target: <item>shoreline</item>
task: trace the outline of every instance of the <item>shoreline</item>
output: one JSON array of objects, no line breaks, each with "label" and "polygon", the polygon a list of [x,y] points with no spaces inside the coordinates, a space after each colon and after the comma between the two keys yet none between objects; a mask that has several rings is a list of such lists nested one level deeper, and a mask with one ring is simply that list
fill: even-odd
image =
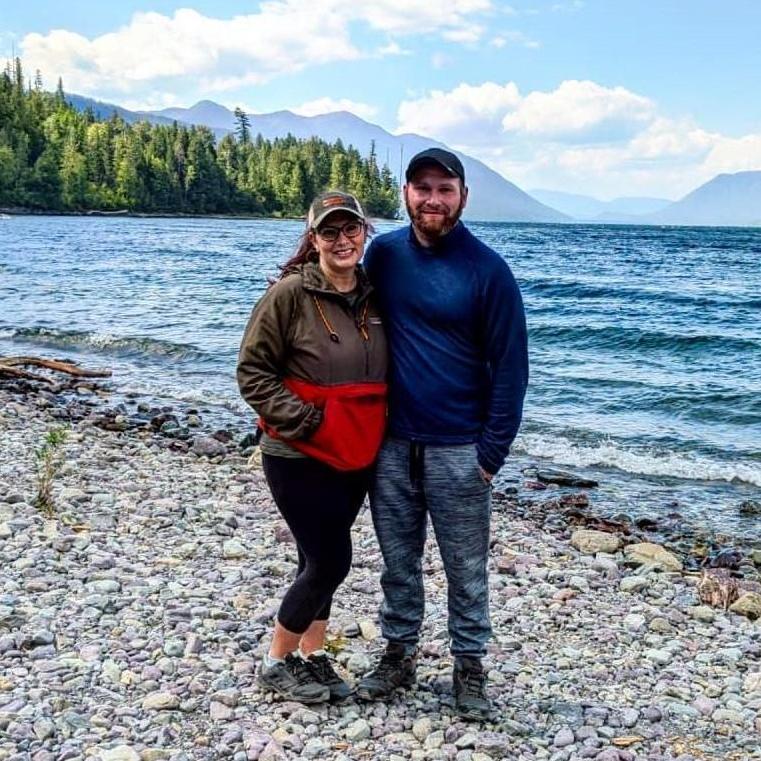
[{"label": "shoreline", "polygon": [[[712,564],[726,554],[761,558],[761,536],[756,536],[747,526],[732,530],[720,525],[708,525],[692,510],[690,498],[675,494],[667,499],[663,491],[650,503],[644,490],[659,488],[644,476],[636,473],[608,471],[603,467],[578,467],[557,465],[548,457],[514,454],[495,482],[495,498],[509,500],[513,514],[534,524],[537,529],[568,540],[573,529],[604,525],[604,530],[615,531],[633,541],[646,541],[658,543],[680,556],[690,572]],[[61,419],[77,422],[88,416],[104,429],[136,432],[145,428],[159,433],[165,445],[178,451],[188,451],[195,435],[217,433],[228,441],[243,436],[252,429],[252,413],[247,409],[242,412],[220,401],[205,404],[198,398],[191,400],[166,395],[152,396],[148,391],[114,390],[115,379],[106,386],[101,384],[97,395],[91,393],[74,379],[68,379],[51,399]],[[732,506],[732,510],[748,523],[761,513],[761,503],[752,496]],[[637,504],[632,504],[629,497],[621,498],[621,489],[631,488],[631,484],[638,484]],[[40,393],[39,385],[21,383],[18,392],[32,396]],[[580,478],[598,481],[592,488],[581,488],[572,481]],[[561,475],[561,481],[553,481],[553,473]]]},{"label": "shoreline", "polygon": [[[238,220],[289,221],[304,221],[307,216],[272,216],[264,214],[240,213],[215,213],[201,214],[178,212],[140,212],[125,210],[96,210],[78,211],[56,210],[42,210],[13,207],[0,207],[0,217],[5,216],[11,217],[16,216],[24,217],[29,216],[78,217],[108,218],[151,219],[215,219]],[[376,222],[398,222],[402,220],[373,217],[369,221]]]},{"label": "shoreline", "polygon": [[281,221],[295,221],[302,220],[306,217],[271,216],[241,213],[215,214],[197,214],[177,212],[137,212],[126,210],[116,210],[112,211],[102,210],[75,211],[61,210],[42,210],[13,207],[0,208],[0,213],[9,216],[52,216],[75,217],[114,218],[151,218],[164,219],[185,218],[192,219],[196,218],[203,219],[239,219]]},{"label": "shoreline", "polygon": [[[451,669],[445,628],[446,585],[437,551],[429,537],[424,560],[427,601],[417,688],[384,706],[359,703],[307,707],[272,701],[257,688],[254,674],[280,596],[295,568],[295,549],[269,495],[260,470],[250,469],[235,440],[224,444],[199,428],[198,439],[218,441],[203,454],[196,442],[181,452],[152,428],[105,430],[86,418],[71,422],[63,469],[54,484],[56,520],[46,520],[31,504],[35,488],[34,453],[46,431],[62,424],[55,403],[46,394],[21,396],[0,388],[0,674],[0,760],[25,752],[36,761],[87,756],[102,759],[273,759],[308,758],[482,761],[526,759],[622,761],[719,758],[730,761],[758,758],[758,734],[761,730],[761,622],[699,603],[695,574],[658,571],[635,563],[623,552],[588,554],[516,514],[513,496],[495,498],[490,573],[494,635],[487,661],[497,720],[487,724],[464,724],[452,714],[449,696]],[[382,648],[377,622],[380,559],[367,510],[354,525],[355,560],[349,577],[337,593],[331,623],[340,665],[356,680]]]}]

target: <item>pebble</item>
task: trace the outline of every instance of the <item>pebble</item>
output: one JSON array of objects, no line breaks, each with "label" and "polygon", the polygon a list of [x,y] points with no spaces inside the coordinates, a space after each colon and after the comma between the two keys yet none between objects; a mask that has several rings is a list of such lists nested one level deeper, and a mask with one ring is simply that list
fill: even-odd
[{"label": "pebble", "polygon": [[690,608],[689,613],[693,619],[706,623],[713,623],[716,618],[716,614],[713,608],[705,605],[701,605]]},{"label": "pebble", "polygon": [[[416,686],[386,703],[347,702],[306,707],[265,694],[256,682],[258,659],[268,644],[280,599],[296,568],[296,547],[272,501],[260,469],[251,469],[232,445],[204,433],[205,411],[186,442],[212,438],[207,454],[169,449],[159,429],[171,422],[179,436],[188,416],[148,405],[143,415],[157,422],[139,431],[112,432],[87,424],[73,423],[65,464],[55,486],[59,514],[46,523],[22,495],[34,493],[33,450],[51,424],[51,411],[12,400],[22,412],[8,413],[7,394],[0,385],[0,602],[0,761],[174,761],[324,759],[382,758],[391,761],[572,761],[583,758],[616,761],[677,758],[666,738],[699,737],[704,757],[743,759],[753,752],[761,724],[761,680],[758,623],[745,616],[700,604],[692,576],[639,564],[619,548],[585,554],[564,536],[544,533],[510,507],[519,498],[506,491],[493,515],[490,573],[493,637],[485,663],[496,714],[492,722],[464,724],[453,712],[447,625],[447,586],[436,545],[429,535],[423,560],[426,602]],[[354,566],[334,599],[330,632],[337,668],[353,682],[372,669],[384,646],[377,625],[382,559],[366,511],[353,526]],[[600,542],[617,538],[604,532]]]},{"label": "pebble", "polygon": [[364,719],[356,719],[346,730],[346,738],[352,742],[358,742],[371,736],[371,728],[369,723]]},{"label": "pebble", "polygon": [[671,652],[663,649],[653,648],[646,650],[644,654],[647,659],[659,665],[666,665],[671,662],[673,656]]},{"label": "pebble", "polygon": [[119,745],[109,749],[100,750],[98,753],[100,761],[141,761],[141,756],[135,749],[127,745]]},{"label": "pebble", "polygon": [[648,588],[651,583],[648,577],[640,576],[628,576],[621,579],[619,586],[622,591],[632,593],[641,591]]},{"label": "pebble", "polygon": [[427,717],[416,720],[412,726],[412,734],[418,741],[423,742],[429,734],[431,734],[433,725],[431,719]]},{"label": "pebble", "polygon": [[223,547],[223,559],[239,559],[247,556],[247,551],[240,541],[233,539],[224,542]]},{"label": "pebble", "polygon": [[621,547],[621,541],[616,535],[600,531],[583,529],[577,529],[572,535],[570,541],[571,545],[583,553],[591,555],[598,553],[614,553]]},{"label": "pebble", "polygon": [[571,745],[575,742],[574,732],[568,727],[562,727],[555,735],[553,739],[553,745],[558,748],[562,748]]},{"label": "pebble", "polygon": [[643,542],[627,545],[624,549],[624,553],[628,560],[638,565],[644,565],[668,571],[682,571],[682,563],[675,555],[659,545],[649,542]]},{"label": "pebble", "polygon": [[180,699],[174,694],[167,692],[155,692],[145,697],[142,702],[142,706],[144,710],[170,710],[178,708],[180,704]]}]

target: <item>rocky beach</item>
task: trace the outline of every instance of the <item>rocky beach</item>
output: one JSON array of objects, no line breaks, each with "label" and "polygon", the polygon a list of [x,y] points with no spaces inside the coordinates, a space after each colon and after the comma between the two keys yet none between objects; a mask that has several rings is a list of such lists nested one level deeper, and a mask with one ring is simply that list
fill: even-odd
[{"label": "rocky beach", "polygon": [[[447,649],[445,580],[435,544],[429,541],[425,562],[427,605],[417,688],[387,704],[302,705],[273,700],[256,686],[255,673],[280,596],[295,568],[295,549],[248,448],[221,431],[204,431],[202,411],[161,412],[139,427],[135,415],[102,414],[85,384],[65,401],[51,393],[22,393],[11,383],[0,392],[0,759],[8,761],[206,759],[350,759],[487,761],[524,759],[626,761],[670,759],[740,761],[761,757],[761,622],[759,616],[757,553],[737,559],[741,587],[730,610],[701,603],[698,574],[686,572],[678,555],[630,536],[570,526],[549,532],[528,516],[525,501],[510,493],[495,493],[491,569],[494,639],[488,659],[489,688],[496,710],[494,722],[467,725],[454,715],[450,696],[452,663]],[[357,680],[383,648],[377,625],[380,559],[368,511],[363,511],[354,529],[355,559],[351,574],[337,596],[331,624],[331,648],[348,679]],[[50,430],[68,429],[56,453],[61,466],[52,479],[49,515],[36,507],[38,452]],[[584,491],[554,487],[543,511],[584,502]],[[175,429],[192,435],[173,438]]]}]

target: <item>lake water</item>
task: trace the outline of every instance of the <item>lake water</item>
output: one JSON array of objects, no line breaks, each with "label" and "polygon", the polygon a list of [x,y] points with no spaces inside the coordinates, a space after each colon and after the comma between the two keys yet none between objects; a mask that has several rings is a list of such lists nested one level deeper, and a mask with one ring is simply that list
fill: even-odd
[{"label": "lake water", "polygon": [[[517,479],[520,468],[531,462],[568,466],[596,476],[603,482],[593,498],[603,511],[656,514],[677,506],[691,521],[761,539],[759,519],[739,516],[739,504],[746,499],[761,499],[761,229],[735,229],[471,223],[471,230],[508,259],[525,295],[530,335],[531,380],[522,430],[501,480]],[[113,367],[117,389],[225,408],[243,420],[249,414],[238,395],[233,372],[241,334],[251,307],[291,250],[302,228],[301,222],[269,220],[16,217],[0,220],[0,353],[71,357],[87,365]],[[394,223],[380,223],[379,232],[394,228]]]}]

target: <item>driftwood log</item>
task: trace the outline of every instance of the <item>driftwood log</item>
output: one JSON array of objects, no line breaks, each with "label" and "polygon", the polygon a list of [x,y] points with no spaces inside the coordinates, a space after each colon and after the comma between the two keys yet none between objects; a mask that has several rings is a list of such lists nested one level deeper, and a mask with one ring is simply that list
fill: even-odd
[{"label": "driftwood log", "polygon": [[41,382],[51,385],[56,385],[55,379],[42,374],[30,372],[26,367],[37,367],[79,378],[104,378],[111,377],[112,373],[111,369],[97,370],[90,370],[82,368],[73,362],[28,356],[14,356],[12,357],[0,357],[0,378],[5,377],[17,378]]}]

